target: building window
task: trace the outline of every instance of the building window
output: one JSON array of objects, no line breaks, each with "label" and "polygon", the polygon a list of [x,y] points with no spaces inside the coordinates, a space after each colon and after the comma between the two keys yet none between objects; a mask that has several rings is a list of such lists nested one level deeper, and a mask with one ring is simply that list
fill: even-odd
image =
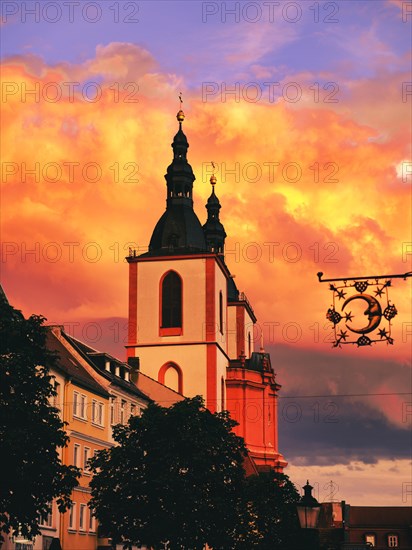
[{"label": "building window", "polygon": [[221,290],[219,293],[219,329],[221,334],[223,335],[223,295]]},{"label": "building window", "polygon": [[79,399],[79,393],[75,391],[73,393],[73,416],[77,416],[78,415]]},{"label": "building window", "polygon": [[110,401],[110,421],[111,425],[114,425],[116,422],[116,398],[114,397],[112,397]]},{"label": "building window", "polygon": [[78,444],[74,444],[74,448],[73,461],[74,466],[79,467],[80,459],[80,445]]},{"label": "building window", "polygon": [[74,390],[73,395],[73,416],[83,419],[86,419],[86,399],[87,399],[86,395],[80,393]]},{"label": "building window", "polygon": [[86,419],[86,397],[84,394],[80,394],[80,403],[79,414],[80,418],[85,419]]},{"label": "building window", "polygon": [[397,534],[389,534],[388,537],[388,547],[391,548],[398,548],[399,546],[399,539]]},{"label": "building window", "polygon": [[50,547],[53,541],[53,537],[47,536],[42,536],[42,550],[49,550]]},{"label": "building window", "polygon": [[70,506],[69,521],[69,529],[75,529],[76,517],[76,503],[73,502],[71,508]]},{"label": "building window", "polygon": [[79,530],[81,531],[85,531],[86,517],[86,513],[87,505],[82,503],[81,505],[80,503],[79,518]]},{"label": "building window", "polygon": [[52,503],[49,502],[48,505],[50,508],[50,512],[40,517],[39,525],[46,527],[51,527],[53,526],[52,509]]},{"label": "building window", "polygon": [[125,400],[121,400],[120,411],[120,423],[123,424],[124,424],[125,420],[126,402]]},{"label": "building window", "polygon": [[169,271],[164,277],[161,282],[161,328],[182,328],[182,281],[179,275],[173,271]]},{"label": "building window", "polygon": [[250,359],[251,355],[251,335],[249,331],[248,333],[248,356]]},{"label": "building window", "polygon": [[90,453],[91,449],[87,447],[84,447],[83,452],[83,466],[85,474],[90,472],[89,464],[88,466],[88,461],[90,457]]},{"label": "building window", "polygon": [[96,530],[96,523],[95,518],[91,509],[89,512],[89,532],[95,532]]},{"label": "building window", "polygon": [[92,423],[93,423],[99,426],[103,426],[104,425],[103,420],[103,403],[94,399],[92,401]]},{"label": "building window", "polygon": [[368,543],[374,547],[376,546],[376,538],[375,534],[369,533],[367,534],[365,534],[365,543]]}]

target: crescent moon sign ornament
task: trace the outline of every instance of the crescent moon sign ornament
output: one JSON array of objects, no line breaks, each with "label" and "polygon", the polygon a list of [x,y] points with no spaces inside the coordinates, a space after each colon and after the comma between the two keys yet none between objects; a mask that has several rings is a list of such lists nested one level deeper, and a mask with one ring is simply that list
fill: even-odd
[{"label": "crescent moon sign ornament", "polygon": [[[334,347],[341,347],[345,344],[354,344],[359,347],[368,346],[378,342],[385,342],[393,346],[394,340],[391,333],[392,321],[398,312],[395,306],[389,299],[389,289],[392,285],[391,278],[405,278],[412,277],[412,271],[404,274],[387,275],[381,275],[370,277],[353,277],[322,280],[323,273],[319,272],[318,277],[320,282],[329,282],[329,288],[332,293],[332,301],[325,316],[332,325],[331,341]],[[367,309],[363,312],[369,321],[363,325],[361,309],[356,312],[356,317],[349,309],[348,304],[357,300],[363,300],[367,305]],[[352,333],[359,334],[356,338]]]},{"label": "crescent moon sign ornament", "polygon": [[362,328],[352,328],[346,323],[346,327],[351,331],[355,333],[362,334],[366,334],[371,332],[376,329],[379,325],[381,321],[382,315],[382,311],[380,303],[373,296],[366,294],[357,294],[347,298],[342,306],[342,311],[348,303],[352,301],[361,299],[368,303],[368,306],[364,313],[364,315],[368,316],[369,324]]}]

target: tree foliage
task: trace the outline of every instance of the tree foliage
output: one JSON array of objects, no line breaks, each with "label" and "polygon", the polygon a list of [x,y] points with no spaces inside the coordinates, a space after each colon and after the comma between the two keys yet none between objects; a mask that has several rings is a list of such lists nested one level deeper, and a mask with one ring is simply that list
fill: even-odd
[{"label": "tree foliage", "polygon": [[59,455],[59,449],[67,445],[68,438],[64,430],[64,425],[59,416],[59,411],[51,405],[50,400],[55,394],[48,368],[55,364],[56,359],[46,348],[46,329],[43,317],[34,315],[27,319],[0,297],[0,432],[2,467],[2,480],[0,486],[0,543],[2,533],[19,534],[31,539],[40,532],[38,526],[39,518],[50,512],[49,503],[56,498],[60,511],[65,511],[71,503],[70,494],[80,474],[76,467],[62,465]]},{"label": "tree foliage", "polygon": [[113,543],[123,543],[126,548],[132,545],[145,545],[153,548],[188,549],[192,550],[203,549],[206,543],[215,550],[221,549],[244,550],[254,548],[263,549],[296,550],[299,528],[296,510],[299,494],[287,476],[270,471],[246,479],[244,471],[245,446],[243,439],[235,435],[231,429],[237,424],[225,413],[210,413],[204,406],[202,398],[198,396],[178,403],[167,409],[151,403],[140,417],[131,417],[127,426],[119,425],[113,429],[116,446],[99,452],[90,462],[94,476],[91,482],[92,498],[91,503],[101,527],[102,535],[112,538]]},{"label": "tree foliage", "polygon": [[127,426],[118,425],[114,429],[114,438],[117,445],[109,449],[101,451],[91,461],[91,469],[95,473],[91,483],[92,491],[91,505],[101,525],[102,532],[117,542],[140,544],[156,548],[202,549],[206,543],[213,548],[232,548],[237,524],[244,479],[243,463],[245,452],[244,440],[230,431],[235,424],[226,413],[212,413],[205,408],[202,398],[198,396],[177,403],[167,409],[151,403],[140,417],[131,417]]},{"label": "tree foliage", "polygon": [[299,546],[300,530],[296,506],[300,499],[298,492],[288,476],[272,471],[262,472],[246,479],[244,497],[247,502],[242,514],[243,536],[239,537],[236,549],[243,550],[254,548],[261,550],[272,550],[276,549],[289,550],[296,550]]}]

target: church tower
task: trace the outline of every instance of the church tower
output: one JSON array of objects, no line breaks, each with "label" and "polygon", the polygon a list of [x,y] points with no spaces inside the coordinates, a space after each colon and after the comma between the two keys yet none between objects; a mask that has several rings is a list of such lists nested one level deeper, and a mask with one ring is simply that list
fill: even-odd
[{"label": "church tower", "polygon": [[219,248],[223,250],[225,232],[219,232],[217,226],[205,231],[193,209],[193,183],[195,179],[192,168],[187,160],[188,142],[182,128],[185,114],[181,110],[177,115],[179,128],[172,142],[173,159],[165,174],[167,193],[165,211],[154,228],[147,253],[137,256],[133,254],[127,258],[129,265],[129,330],[128,357],[139,356],[142,372],[187,396],[203,395],[209,410],[221,410],[225,400],[225,380],[228,361],[225,326],[226,322],[227,287],[230,274],[222,258],[221,253],[209,252],[205,235],[210,235],[210,239],[219,239]]},{"label": "church tower", "polygon": [[268,353],[254,351],[254,325],[257,319],[245,295],[239,292],[224,259],[225,229],[220,220],[220,202],[215,193],[216,176],[211,177],[212,192],[206,203],[207,222],[202,226],[193,208],[193,183],[195,179],[192,168],[187,159],[189,144],[183,130],[184,113],[181,109],[176,116],[180,127],[172,142],[173,158],[166,171],[166,209],[155,226],[147,252],[139,255],[132,250],[127,258],[129,265],[129,329],[127,351],[129,361],[138,356],[142,372],[186,396],[203,395],[207,407],[213,412],[228,409],[234,419],[238,421],[237,433],[243,436],[258,467],[274,467],[280,471],[287,464],[277,450],[277,392],[280,387],[275,381]]}]

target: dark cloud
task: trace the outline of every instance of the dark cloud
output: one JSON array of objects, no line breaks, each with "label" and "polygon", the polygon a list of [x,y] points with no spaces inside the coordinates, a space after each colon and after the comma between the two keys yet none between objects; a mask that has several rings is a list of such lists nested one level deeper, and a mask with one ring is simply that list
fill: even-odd
[{"label": "dark cloud", "polygon": [[283,345],[273,346],[272,362],[278,372],[277,379],[283,385],[279,401],[279,429],[280,451],[290,460],[303,465],[324,465],[357,461],[372,464],[381,459],[409,458],[412,453],[412,442],[410,428],[411,418],[407,414],[406,404],[412,402],[412,373],[408,365],[379,359],[342,355],[338,350],[330,352],[317,352],[312,350],[296,349]]}]

